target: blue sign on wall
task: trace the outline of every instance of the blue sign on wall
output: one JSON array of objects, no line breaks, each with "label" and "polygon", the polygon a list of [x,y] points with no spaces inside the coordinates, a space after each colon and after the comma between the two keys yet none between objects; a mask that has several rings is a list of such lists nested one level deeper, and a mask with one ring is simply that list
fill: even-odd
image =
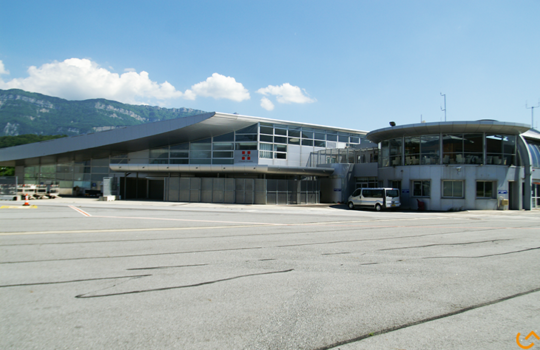
[{"label": "blue sign on wall", "polygon": [[504,195],[508,194],[508,191],[506,190],[498,190],[498,194],[504,194]]},{"label": "blue sign on wall", "polygon": [[334,191],[338,191],[340,192],[343,190],[341,189],[334,189]]},{"label": "blue sign on wall", "polygon": [[410,190],[406,189],[402,189],[402,194],[409,194],[410,192]]}]

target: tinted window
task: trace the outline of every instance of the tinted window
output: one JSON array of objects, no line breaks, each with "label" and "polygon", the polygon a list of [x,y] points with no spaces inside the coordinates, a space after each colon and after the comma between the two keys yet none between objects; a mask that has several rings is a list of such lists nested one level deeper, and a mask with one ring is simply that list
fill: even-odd
[{"label": "tinted window", "polygon": [[358,196],[360,194],[361,190],[362,189],[358,189],[354,191],[352,195],[353,196]]},{"label": "tinted window", "polygon": [[363,190],[362,194],[364,198],[369,198],[373,197],[373,190]]},{"label": "tinted window", "polygon": [[383,198],[384,196],[384,190],[373,190],[373,197],[376,198]]},{"label": "tinted window", "polygon": [[394,198],[399,197],[399,193],[398,190],[389,190],[385,193],[387,193],[387,197],[391,197]]}]

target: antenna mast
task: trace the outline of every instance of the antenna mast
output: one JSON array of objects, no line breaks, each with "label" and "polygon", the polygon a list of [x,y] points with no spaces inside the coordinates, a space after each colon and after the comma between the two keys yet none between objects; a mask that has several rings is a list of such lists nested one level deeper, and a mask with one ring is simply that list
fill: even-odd
[{"label": "antenna mast", "polygon": [[529,109],[531,109],[531,128],[534,128],[534,108],[536,108],[540,107],[540,101],[539,104],[536,106],[534,106],[528,107],[526,103],[526,108]]},{"label": "antenna mast", "polygon": [[441,111],[444,111],[444,115],[445,117],[444,121],[446,122],[446,94],[443,94],[441,91],[440,95],[444,97],[444,110],[441,106]]}]

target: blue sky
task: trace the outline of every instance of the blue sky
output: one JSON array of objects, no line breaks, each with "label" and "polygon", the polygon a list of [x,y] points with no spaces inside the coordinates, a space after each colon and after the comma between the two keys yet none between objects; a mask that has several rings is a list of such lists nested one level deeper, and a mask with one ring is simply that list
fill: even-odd
[{"label": "blue sky", "polygon": [[[442,91],[447,96],[447,121],[489,119],[531,124],[531,110],[525,106],[537,106],[540,101],[540,0],[507,1],[225,1],[5,1],[0,1],[0,89],[19,88],[74,100],[102,97],[129,103],[144,103],[166,107],[184,107],[367,130],[387,127],[390,120],[403,124],[444,120]],[[540,124],[540,107],[535,112],[535,124]]]}]

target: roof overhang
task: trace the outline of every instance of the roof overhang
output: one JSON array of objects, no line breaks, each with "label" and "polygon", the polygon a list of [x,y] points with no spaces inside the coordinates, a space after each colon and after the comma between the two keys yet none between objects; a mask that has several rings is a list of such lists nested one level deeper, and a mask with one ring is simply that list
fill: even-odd
[{"label": "roof overhang", "polygon": [[406,136],[412,136],[433,134],[446,133],[483,133],[481,132],[500,134],[520,134],[525,132],[531,128],[525,124],[491,121],[458,121],[456,122],[420,123],[397,126],[374,130],[367,134],[367,139],[375,143],[378,143],[384,140]]},{"label": "roof overhang", "polygon": [[296,167],[264,165],[213,165],[181,164],[110,164],[109,166],[112,171],[119,172],[152,172],[175,173],[238,173],[261,174],[305,175],[306,176],[331,176],[334,172],[334,168],[304,167]]}]

